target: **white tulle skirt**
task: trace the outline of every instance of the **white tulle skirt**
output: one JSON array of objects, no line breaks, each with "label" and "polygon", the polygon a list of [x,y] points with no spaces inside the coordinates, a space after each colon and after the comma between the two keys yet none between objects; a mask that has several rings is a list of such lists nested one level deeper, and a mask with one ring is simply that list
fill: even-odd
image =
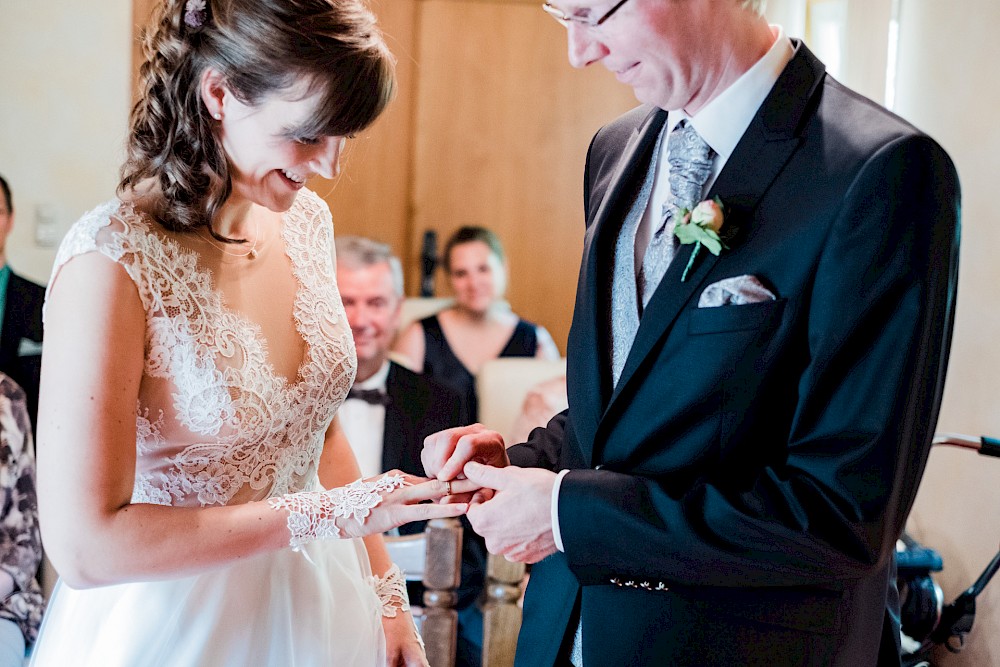
[{"label": "white tulle skirt", "polygon": [[310,560],[287,549],[192,577],[164,581],[132,583],[78,591],[58,582],[46,614],[30,665],[40,667],[186,667],[277,667],[384,666],[385,646],[378,599],[366,580],[371,570],[361,540],[334,540],[306,545]]}]

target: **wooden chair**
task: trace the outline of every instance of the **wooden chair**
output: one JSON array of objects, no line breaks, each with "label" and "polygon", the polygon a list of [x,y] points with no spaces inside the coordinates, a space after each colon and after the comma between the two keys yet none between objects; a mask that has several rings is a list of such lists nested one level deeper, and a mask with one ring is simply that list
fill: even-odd
[{"label": "wooden chair", "polygon": [[490,554],[488,558],[486,585],[486,603],[483,611],[484,619],[484,629],[482,663],[483,667],[512,667],[522,618],[522,611],[519,603],[521,596],[521,583],[525,575],[525,565],[520,563],[512,563],[500,555]]},{"label": "wooden chair", "polygon": [[[461,563],[462,525],[455,519],[436,519],[429,522],[424,532],[413,535],[386,537],[386,544],[393,560],[400,568],[408,581],[421,581],[424,587],[422,606],[413,612],[425,644],[430,667],[452,667],[456,659],[457,635],[456,589],[460,581]],[[525,565],[510,562],[501,556],[490,554],[485,586],[483,667],[512,667],[522,612],[518,603],[521,595],[520,585],[525,573]],[[416,607],[422,601],[411,601]]]},{"label": "wooden chair", "polygon": [[424,532],[406,536],[386,537],[386,544],[393,561],[399,566],[408,581],[421,581],[424,587],[423,601],[412,600],[410,605],[422,607],[419,611],[415,610],[414,616],[425,643],[428,661],[431,667],[453,667],[456,657],[457,633],[456,590],[460,581],[463,528],[457,519],[432,519],[427,524]]}]

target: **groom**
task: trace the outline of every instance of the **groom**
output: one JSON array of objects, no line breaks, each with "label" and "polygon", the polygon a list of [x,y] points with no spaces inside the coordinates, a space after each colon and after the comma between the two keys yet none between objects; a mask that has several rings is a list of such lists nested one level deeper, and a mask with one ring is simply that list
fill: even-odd
[{"label": "groom", "polygon": [[[898,665],[893,548],[918,487],[938,412],[952,326],[957,268],[958,184],[949,156],[925,134],[833,80],[807,48],[761,18],[763,0],[559,0],[544,8],[567,28],[570,61],[576,68],[601,63],[632,88],[643,105],[599,130],[589,149],[584,185],[587,227],[575,312],[567,347],[569,409],[506,453],[500,436],[477,426],[442,432],[426,440],[423,459],[428,473],[447,480],[460,473],[497,492],[468,512],[491,551],[536,564],[527,591],[517,665]],[[683,212],[717,196],[724,215],[700,218],[724,243],[718,255],[685,240],[711,237]]]}]

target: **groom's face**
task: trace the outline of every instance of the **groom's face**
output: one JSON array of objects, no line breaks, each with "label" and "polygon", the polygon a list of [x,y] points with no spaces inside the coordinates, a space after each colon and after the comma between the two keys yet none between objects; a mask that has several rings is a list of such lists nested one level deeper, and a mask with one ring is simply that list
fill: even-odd
[{"label": "groom's face", "polygon": [[[684,109],[694,112],[690,107],[702,97],[725,63],[719,61],[720,44],[731,38],[724,29],[735,11],[744,12],[737,0],[630,0],[598,27],[571,22],[567,28],[569,62],[575,67],[581,68],[599,62],[612,72],[619,81],[632,87],[638,100],[667,110]],[[576,0],[551,3],[569,15],[597,18],[616,4],[606,0]]]}]

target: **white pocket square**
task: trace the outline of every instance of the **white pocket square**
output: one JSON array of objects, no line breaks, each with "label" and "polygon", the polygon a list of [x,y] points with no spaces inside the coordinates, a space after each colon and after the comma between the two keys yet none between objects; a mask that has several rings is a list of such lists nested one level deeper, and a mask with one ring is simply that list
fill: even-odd
[{"label": "white pocket square", "polygon": [[20,357],[41,355],[42,351],[42,342],[33,340],[29,338],[21,338],[18,347],[17,356]]},{"label": "white pocket square", "polygon": [[702,293],[699,299],[698,308],[704,308],[717,307],[729,305],[742,305],[767,301],[776,299],[775,295],[763,285],[757,277],[750,275],[743,275],[722,280],[708,286]]}]

